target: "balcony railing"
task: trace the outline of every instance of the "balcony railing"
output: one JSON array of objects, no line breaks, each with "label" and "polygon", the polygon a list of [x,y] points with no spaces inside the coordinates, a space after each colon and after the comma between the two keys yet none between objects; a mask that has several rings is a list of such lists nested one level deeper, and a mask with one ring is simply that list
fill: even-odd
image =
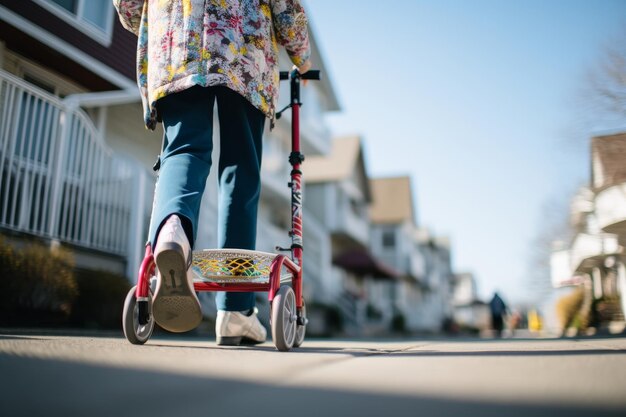
[{"label": "balcony railing", "polygon": [[327,205],[325,208],[327,214],[326,219],[327,225],[329,230],[332,234],[345,236],[349,238],[363,246],[367,246],[369,241],[369,224],[366,215],[353,206],[350,200],[344,197],[339,191],[336,205]]},{"label": "balcony railing", "polygon": [[604,189],[597,193],[595,200],[595,212],[599,227],[603,230],[610,233],[623,233],[626,229],[626,183],[621,183]]},{"label": "balcony railing", "polygon": [[130,230],[133,226],[132,215],[135,189],[139,172],[130,162],[116,158],[105,144],[86,113],[10,74],[0,70],[0,227],[66,242],[119,255],[127,254]]},{"label": "balcony railing", "polygon": [[590,270],[597,260],[602,259],[607,256],[618,253],[619,247],[617,236],[612,234],[600,234],[596,235],[586,234],[578,234],[574,240],[571,246],[570,260],[573,274]]}]

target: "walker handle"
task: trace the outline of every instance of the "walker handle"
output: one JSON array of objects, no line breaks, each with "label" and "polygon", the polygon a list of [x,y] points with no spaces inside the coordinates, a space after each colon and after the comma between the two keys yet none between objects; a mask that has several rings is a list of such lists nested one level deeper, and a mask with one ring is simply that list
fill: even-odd
[{"label": "walker handle", "polygon": [[[310,70],[304,74],[300,74],[299,77],[300,78],[304,80],[320,80],[320,70]],[[288,80],[291,72],[285,71],[280,71],[280,80]]]}]

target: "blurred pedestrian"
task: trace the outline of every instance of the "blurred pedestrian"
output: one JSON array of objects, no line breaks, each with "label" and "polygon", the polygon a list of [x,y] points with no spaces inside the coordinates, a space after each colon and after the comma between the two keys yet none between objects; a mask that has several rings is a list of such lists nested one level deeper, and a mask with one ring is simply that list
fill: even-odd
[{"label": "blurred pedestrian", "polygon": [[503,317],[507,310],[507,306],[497,292],[495,292],[489,304],[490,311],[491,317],[492,328],[496,337],[501,337],[504,324],[504,317]]},{"label": "blurred pedestrian", "polygon": [[[148,129],[154,130],[158,121],[163,123],[164,134],[162,151],[157,165],[160,169],[155,193],[149,236],[157,267],[157,284],[152,308],[156,322],[165,329],[176,332],[190,331],[200,323],[202,316],[199,301],[194,291],[190,269],[201,201],[212,160],[213,106],[217,103],[220,131],[218,241],[219,248],[255,249],[263,132],[266,118],[274,118],[279,83],[278,44],[284,46],[292,62],[302,74],[310,68],[310,50],[306,15],[299,0],[153,0],[113,0],[123,26],[138,36],[137,57],[137,77],[143,103],[145,123]],[[266,331],[256,316],[254,293],[219,292],[215,297],[218,310],[216,330],[218,344],[238,344],[244,341],[259,343],[265,341]]]}]

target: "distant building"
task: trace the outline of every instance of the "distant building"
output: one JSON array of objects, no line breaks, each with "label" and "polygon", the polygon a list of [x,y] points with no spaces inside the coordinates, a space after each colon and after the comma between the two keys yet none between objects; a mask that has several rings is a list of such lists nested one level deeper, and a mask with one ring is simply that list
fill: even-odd
[{"label": "distant building", "polygon": [[397,272],[382,262],[369,250],[370,234],[370,218],[371,190],[363,156],[362,143],[358,136],[336,138],[328,155],[308,158],[305,164],[305,207],[317,224],[324,226],[331,237],[331,251],[333,264],[326,279],[320,282],[317,300],[331,300],[339,308],[343,318],[345,331],[354,333],[371,332],[387,328],[386,311],[380,308],[379,303],[388,303],[390,298],[389,294],[377,294],[378,282],[394,280]]},{"label": "distant building", "polygon": [[600,321],[623,321],[626,308],[626,259],[624,255],[624,248],[626,244],[626,133],[594,137],[591,141],[591,156],[592,174],[589,186],[581,188],[572,201],[570,217],[572,227],[575,232],[570,242],[558,242],[551,259],[551,274],[554,287],[583,285],[587,288],[586,304],[595,306],[596,319]]},{"label": "distant building", "polygon": [[438,332],[452,316],[451,293],[453,276],[451,264],[449,243],[445,239],[431,237],[428,232],[417,228],[410,178],[406,177],[376,178],[370,181],[373,195],[373,202],[371,210],[372,230],[371,248],[373,253],[379,256],[387,264],[399,271],[402,279],[390,284],[390,288],[379,287],[378,292],[387,291],[392,294],[393,303],[385,309],[391,316],[402,317],[406,331],[421,331]]},{"label": "distant building", "polygon": [[452,302],[454,311],[453,315],[455,323],[463,329],[480,330],[488,329],[491,325],[490,320],[490,313],[488,305],[478,298],[478,290],[476,280],[472,273],[457,273],[454,278]]},{"label": "distant building", "polygon": [[401,274],[401,280],[383,286],[379,284],[378,293],[388,292],[392,303],[382,304],[385,300],[379,299],[377,302],[391,325],[393,319],[401,321],[395,325],[402,325],[407,330],[415,330],[416,312],[423,300],[423,282],[425,271],[425,260],[417,249],[414,234],[416,227],[416,217],[413,204],[413,197],[410,178],[406,177],[376,178],[370,180],[373,197],[373,202],[370,213],[372,222],[371,229],[372,238],[370,244],[371,251],[378,255],[385,263],[394,267]]},{"label": "distant building", "polygon": [[453,317],[452,296],[454,281],[454,273],[452,267],[450,242],[448,238],[432,236],[425,230],[416,230],[415,235],[417,248],[425,260],[425,266],[423,282],[422,299],[418,309],[414,314],[417,328],[433,332],[448,328]]}]

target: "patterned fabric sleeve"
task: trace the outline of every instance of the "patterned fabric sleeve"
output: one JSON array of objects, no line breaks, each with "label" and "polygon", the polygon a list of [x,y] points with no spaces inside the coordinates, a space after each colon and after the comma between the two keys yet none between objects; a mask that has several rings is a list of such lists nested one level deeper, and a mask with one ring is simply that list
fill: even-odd
[{"label": "patterned fabric sleeve", "polygon": [[275,30],[279,43],[284,46],[293,63],[297,66],[304,64],[310,58],[310,53],[307,20],[304,10],[299,0],[275,0],[271,1],[273,22]]},{"label": "patterned fabric sleeve", "polygon": [[136,35],[138,35],[144,3],[145,0],[113,0],[113,4],[117,11],[123,27]]}]

